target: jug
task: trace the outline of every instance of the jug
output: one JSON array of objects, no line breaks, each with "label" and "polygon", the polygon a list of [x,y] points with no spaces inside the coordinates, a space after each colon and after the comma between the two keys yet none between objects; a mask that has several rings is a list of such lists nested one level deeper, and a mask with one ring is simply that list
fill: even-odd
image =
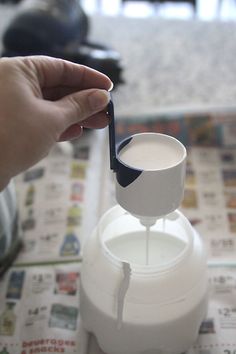
[{"label": "jug", "polygon": [[107,211],[100,220],[84,247],[81,275],[80,303],[82,324],[85,329],[95,335],[102,350],[108,354],[180,354],[188,350],[197,338],[199,328],[207,309],[207,278],[206,253],[201,239],[184,215],[178,209],[183,195],[186,154],[184,146],[174,138],[162,134],[144,133],[127,138],[116,149],[115,142],[114,115],[113,106],[109,105],[111,119],[110,128],[110,158],[111,168],[116,172],[116,197],[119,204]]}]

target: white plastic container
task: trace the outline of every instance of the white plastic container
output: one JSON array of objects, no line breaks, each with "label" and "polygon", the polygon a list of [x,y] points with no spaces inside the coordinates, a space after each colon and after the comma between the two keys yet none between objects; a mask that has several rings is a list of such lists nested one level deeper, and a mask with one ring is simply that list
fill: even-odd
[{"label": "white plastic container", "polygon": [[151,227],[149,237],[149,264],[146,265],[145,251],[146,245],[146,228],[140,224],[139,220],[128,213],[121,206],[116,206],[106,212],[85,245],[81,274],[81,290],[80,303],[82,323],[85,329],[95,335],[102,350],[108,354],[179,354],[185,352],[196,340],[201,322],[205,317],[207,306],[207,283],[206,256],[201,239],[194,230],[186,218],[177,210],[157,221],[155,225]]},{"label": "white plastic container", "polygon": [[187,154],[184,145],[173,137],[164,134],[154,133],[139,133],[131,136],[121,142],[118,147],[116,158],[116,180],[115,184],[116,190],[116,199],[119,205],[133,215],[144,221],[149,219],[151,224],[155,222],[157,218],[161,217],[177,209],[180,204],[184,194],[185,172],[186,158]]}]

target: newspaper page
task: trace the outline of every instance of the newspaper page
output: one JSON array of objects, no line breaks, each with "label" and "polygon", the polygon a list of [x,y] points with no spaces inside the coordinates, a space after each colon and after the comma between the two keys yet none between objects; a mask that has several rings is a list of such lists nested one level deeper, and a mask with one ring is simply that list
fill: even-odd
[{"label": "newspaper page", "polygon": [[[103,354],[94,337],[90,335],[90,339],[87,346],[86,333],[81,333],[81,325],[79,319],[79,295],[80,263],[76,264],[32,267],[11,269],[0,283],[1,290],[0,295],[0,354],[63,353],[70,354],[74,353],[83,354]],[[200,328],[198,340],[186,354],[234,354],[236,350],[236,270],[234,266],[220,267],[209,267],[209,303],[207,315]]]},{"label": "newspaper page", "polygon": [[37,267],[15,268],[8,272],[0,284],[1,288],[0,297],[0,354],[6,354],[61,353],[68,353],[66,354],[78,353],[79,347],[78,331],[79,323],[79,264],[72,265]]},{"label": "newspaper page", "polygon": [[101,190],[99,184],[101,179],[104,142],[104,131],[86,132],[78,141],[72,144],[67,142],[59,144],[52,150],[48,157],[18,177],[16,183],[18,195],[20,220],[19,227],[24,239],[24,247],[17,260],[17,264],[27,264],[60,262],[76,260],[81,260],[82,251],[84,239],[91,231],[97,222]]}]

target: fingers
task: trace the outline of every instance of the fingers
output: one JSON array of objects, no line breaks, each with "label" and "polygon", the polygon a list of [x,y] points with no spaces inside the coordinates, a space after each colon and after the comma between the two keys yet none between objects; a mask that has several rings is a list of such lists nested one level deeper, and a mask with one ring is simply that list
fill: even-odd
[{"label": "fingers", "polygon": [[94,129],[100,129],[106,127],[109,123],[109,118],[105,111],[101,112],[100,112],[80,122],[80,125],[85,128]]},{"label": "fingers", "polygon": [[70,140],[77,138],[82,135],[83,129],[83,128],[96,129],[100,129],[106,127],[109,123],[109,119],[105,111],[104,112],[100,112],[90,117],[85,120],[78,123],[73,124],[62,133],[59,139],[59,141],[63,141]]},{"label": "fingers", "polygon": [[109,123],[109,118],[105,111],[96,114],[78,123],[73,124],[66,129],[61,135],[59,139],[59,141],[63,141],[70,140],[77,138],[82,135],[83,129],[83,128],[96,129],[100,129],[106,127]]},{"label": "fingers", "polygon": [[69,126],[61,135],[59,139],[59,141],[63,141],[70,140],[77,138],[82,135],[83,129],[83,128],[96,129],[100,129],[106,127],[109,123],[109,118],[105,111],[104,111],[97,113],[90,117],[80,122],[81,123],[76,123]]},{"label": "fingers", "polygon": [[54,101],[58,100],[79,90],[77,87],[59,86],[57,87],[50,87],[42,88],[42,90],[43,98],[47,100]]},{"label": "fingers", "polygon": [[[84,121],[88,118],[94,116],[95,114],[104,110],[108,104],[110,100],[110,95],[107,91],[98,89],[92,89],[88,90],[85,90],[77,92],[68,96],[64,97],[55,103],[57,107],[60,111],[60,115],[62,116],[63,120],[63,124],[66,129],[73,124]],[[85,122],[86,125],[89,122]]]},{"label": "fingers", "polygon": [[43,88],[63,86],[75,87],[80,90],[91,88],[98,88],[107,90],[111,89],[113,85],[110,79],[105,75],[93,69],[61,59],[58,59],[45,56],[31,56],[23,58],[26,65],[36,72],[40,85]]},{"label": "fingers", "polygon": [[80,125],[76,123],[76,124],[71,125],[66,131],[62,133],[58,141],[60,142],[64,141],[71,140],[78,137],[82,135],[83,129]]}]

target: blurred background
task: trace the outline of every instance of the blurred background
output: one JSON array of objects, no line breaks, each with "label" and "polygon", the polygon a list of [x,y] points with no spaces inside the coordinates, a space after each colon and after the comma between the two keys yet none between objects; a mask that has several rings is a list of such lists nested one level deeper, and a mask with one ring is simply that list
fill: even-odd
[{"label": "blurred background", "polygon": [[221,106],[226,107],[235,106],[236,88],[234,77],[236,70],[236,0],[149,0],[145,1],[133,0],[0,0],[0,48],[2,56],[31,55],[43,54],[62,58],[86,65],[103,72],[111,78],[115,85],[114,95],[116,112],[119,116],[155,114],[160,110],[178,110],[179,108],[189,110],[193,107],[206,110],[210,107]]},{"label": "blurred background", "polygon": [[155,16],[165,18],[188,19],[195,17],[196,19],[209,21],[216,20],[220,20],[224,21],[235,20],[236,16],[236,0],[191,0],[187,1],[181,0],[165,1],[151,0],[144,1],[134,0],[80,0],[86,10],[90,13],[94,13],[99,12],[108,15],[114,15],[121,14],[125,16],[138,17],[142,17]]}]

